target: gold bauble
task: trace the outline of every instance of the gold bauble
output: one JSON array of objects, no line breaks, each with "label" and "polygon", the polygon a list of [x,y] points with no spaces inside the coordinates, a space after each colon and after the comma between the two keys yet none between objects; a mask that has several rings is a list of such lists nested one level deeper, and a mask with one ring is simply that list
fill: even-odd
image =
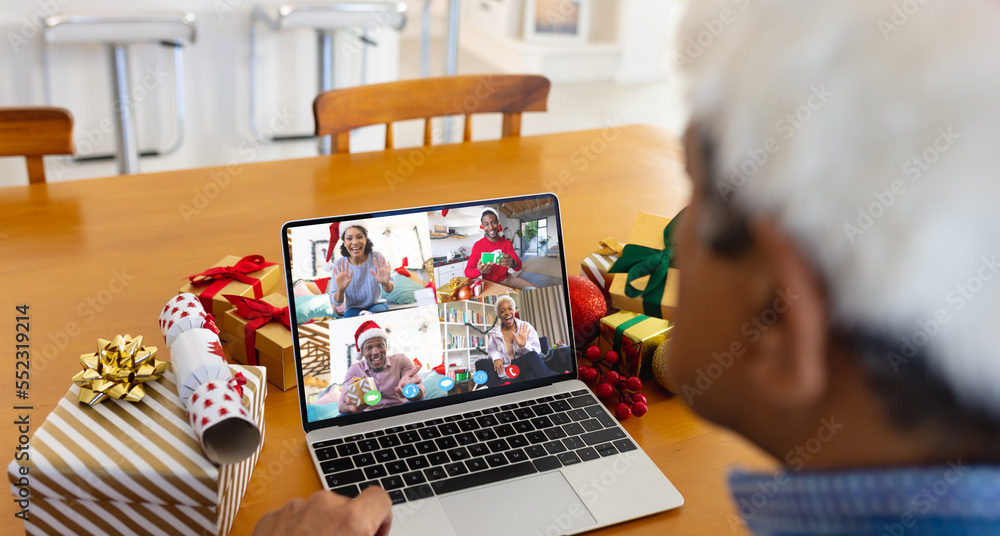
[{"label": "gold bauble", "polygon": [[671,392],[675,392],[673,388],[668,369],[668,364],[670,352],[669,347],[672,339],[668,338],[655,349],[653,356],[652,365],[655,379],[659,385]]}]

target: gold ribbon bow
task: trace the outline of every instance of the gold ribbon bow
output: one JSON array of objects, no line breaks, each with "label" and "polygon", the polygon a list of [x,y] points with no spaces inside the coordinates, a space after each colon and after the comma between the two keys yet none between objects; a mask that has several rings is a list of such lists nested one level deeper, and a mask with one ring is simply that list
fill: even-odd
[{"label": "gold ribbon bow", "polygon": [[624,246],[612,237],[599,241],[599,248],[593,252],[596,254],[603,255],[620,255]]},{"label": "gold ribbon bow", "polygon": [[79,402],[95,406],[109,398],[137,402],[141,400],[145,394],[143,383],[161,378],[168,362],[155,360],[157,347],[142,347],[142,335],[133,339],[130,335],[117,335],[112,341],[97,339],[97,353],[81,355],[80,361],[85,369],[72,378],[75,383],[80,386]]}]

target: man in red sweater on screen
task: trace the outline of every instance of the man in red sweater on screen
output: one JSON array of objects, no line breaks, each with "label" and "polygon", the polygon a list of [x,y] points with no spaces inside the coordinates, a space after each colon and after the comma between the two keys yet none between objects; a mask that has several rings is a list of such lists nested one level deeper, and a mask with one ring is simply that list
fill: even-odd
[{"label": "man in red sweater on screen", "polygon": [[516,289],[535,288],[531,283],[513,274],[512,271],[520,271],[522,266],[521,261],[515,252],[511,241],[500,235],[500,226],[498,214],[494,209],[486,207],[482,213],[481,218],[481,223],[485,236],[474,244],[465,271],[466,277],[473,278],[481,276],[485,280],[491,281]]}]

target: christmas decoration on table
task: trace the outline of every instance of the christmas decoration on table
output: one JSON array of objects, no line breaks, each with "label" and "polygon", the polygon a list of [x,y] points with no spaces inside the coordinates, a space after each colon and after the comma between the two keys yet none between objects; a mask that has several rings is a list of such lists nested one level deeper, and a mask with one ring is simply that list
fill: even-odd
[{"label": "christmas decoration on table", "polygon": [[581,262],[580,274],[593,282],[601,289],[602,293],[607,301],[611,301],[610,288],[615,275],[607,272],[618,259],[623,247],[618,241],[610,237],[598,242],[598,248]]},{"label": "christmas decoration on table", "polygon": [[219,331],[214,317],[205,311],[198,297],[189,293],[184,293],[170,301],[161,311],[159,318],[159,323],[167,348],[171,345],[174,339],[181,333],[190,329],[201,328],[210,330],[218,335]]},{"label": "christmas decoration on table", "polygon": [[577,347],[581,348],[593,340],[600,332],[600,319],[607,314],[607,303],[599,288],[591,281],[582,276],[571,274],[568,278],[568,286],[571,304],[571,315],[575,339]]},{"label": "christmas decoration on table", "polygon": [[[243,404],[240,382],[234,377],[225,359],[222,347],[217,333],[202,327],[192,327],[175,335],[169,346],[178,395],[195,435],[208,459],[217,464],[236,464],[257,451],[263,435]],[[180,294],[169,300],[164,309],[192,302],[193,295]],[[165,338],[170,330],[166,325],[161,327]],[[205,311],[191,307],[192,314]]]},{"label": "christmas decoration on table", "polygon": [[481,293],[483,284],[481,280],[464,277],[454,277],[446,284],[436,288],[439,303],[461,300],[467,300],[477,295],[477,289]]},{"label": "christmas decoration on table", "polygon": [[609,290],[613,306],[619,309],[640,313],[653,317],[672,320],[677,298],[679,271],[671,267],[674,251],[671,235],[679,218],[671,219],[640,212],[635,221],[627,244],[623,247],[621,255],[607,272],[615,275]]},{"label": "christmas decoration on table", "polygon": [[142,336],[119,335],[110,340],[98,339],[96,354],[81,354],[80,361],[84,369],[73,378],[74,383],[80,387],[79,403],[95,406],[110,398],[132,402],[139,402],[145,395],[144,383],[160,379],[167,366],[166,362],[156,360],[157,347],[142,347]]},{"label": "christmas decoration on table", "polygon": [[591,365],[580,365],[577,376],[586,383],[597,383],[594,389],[595,393],[601,400],[612,401],[617,394],[618,402],[614,407],[615,416],[620,420],[624,420],[633,415],[640,417],[647,413],[648,409],[646,396],[640,392],[643,382],[639,377],[624,375],[614,370],[615,366],[619,364],[619,353],[613,350],[604,351],[600,347],[591,345],[581,355]]},{"label": "christmas decoration on table", "polygon": [[281,272],[276,263],[268,262],[261,255],[250,255],[242,258],[234,256],[227,256],[208,269],[186,277],[189,281],[178,292],[197,294],[205,310],[213,315],[216,319],[220,319],[232,305],[222,296],[226,294],[248,296],[258,299],[273,292],[281,280]]},{"label": "christmas decoration on table", "polygon": [[240,296],[224,295],[235,308],[228,311],[223,318],[223,331],[228,341],[227,346],[231,359],[244,364],[265,366],[269,371],[268,378],[270,382],[285,391],[296,386],[297,380],[292,349],[293,343],[287,298],[280,294],[271,294],[259,300]]},{"label": "christmas decoration on table", "polygon": [[652,357],[655,350],[669,335],[673,325],[665,320],[625,311],[621,311],[600,319],[600,339],[599,344],[602,351],[614,350],[620,357],[618,365],[620,373],[645,379],[652,377]]},{"label": "christmas decoration on table", "polygon": [[652,366],[654,377],[657,383],[667,390],[672,392],[676,392],[671,378],[669,374],[668,364],[670,352],[670,343],[671,339],[668,338],[659,345],[654,352]]},{"label": "christmas decoration on table", "polygon": [[[145,383],[145,395],[136,403],[110,399],[94,406],[78,403],[81,386],[73,383],[43,422],[36,422],[33,414],[30,456],[19,456],[8,465],[7,471],[15,503],[31,513],[25,521],[28,534],[64,535],[69,534],[121,534],[138,535],[189,534],[214,534],[222,536],[228,533],[252,476],[260,449],[238,464],[217,466],[204,455],[175,391],[176,377],[168,361],[160,379]],[[242,394],[256,425],[263,429],[265,372],[263,368],[234,366],[233,371],[246,380]],[[30,490],[30,501],[23,495]]]}]

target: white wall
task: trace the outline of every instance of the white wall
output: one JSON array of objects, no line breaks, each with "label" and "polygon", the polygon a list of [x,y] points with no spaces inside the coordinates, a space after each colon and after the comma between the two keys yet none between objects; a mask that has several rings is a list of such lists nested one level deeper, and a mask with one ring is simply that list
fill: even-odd
[{"label": "white wall", "polygon": [[[193,12],[198,30],[197,41],[184,50],[188,123],[182,148],[172,156],[140,159],[140,171],[146,172],[317,155],[315,141],[259,145],[249,130],[248,32],[252,5],[279,5],[280,0],[148,0],[132,4],[111,0],[5,0],[0,6],[0,62],[6,75],[0,78],[0,106],[44,105],[40,24],[49,15],[173,11]],[[312,31],[274,33],[259,27],[258,124],[262,127],[270,124],[281,133],[306,133],[312,130],[311,102],[317,92],[316,37]],[[113,133],[106,127],[111,124],[110,60],[105,46],[50,47],[50,66],[52,73],[52,104],[68,108],[75,117],[74,139],[77,147],[95,154],[113,151]],[[169,112],[174,98],[172,74],[167,78],[149,73],[171,71],[171,56],[167,48],[151,45],[133,46],[130,60],[132,93],[143,96],[135,106],[139,144],[141,148],[165,147],[174,139],[175,131]],[[386,28],[374,38],[380,45],[369,49],[368,83],[393,80],[398,76],[399,34]],[[114,162],[74,164],[64,157],[46,158],[47,177],[50,182],[116,174]],[[353,53],[355,40],[342,35],[335,49],[336,87],[356,85],[361,81],[360,54]],[[0,186],[27,183],[23,158],[0,158]],[[352,143],[354,150],[381,149],[379,134],[374,132],[362,133]],[[406,32],[419,31],[419,6],[413,4]]]}]

